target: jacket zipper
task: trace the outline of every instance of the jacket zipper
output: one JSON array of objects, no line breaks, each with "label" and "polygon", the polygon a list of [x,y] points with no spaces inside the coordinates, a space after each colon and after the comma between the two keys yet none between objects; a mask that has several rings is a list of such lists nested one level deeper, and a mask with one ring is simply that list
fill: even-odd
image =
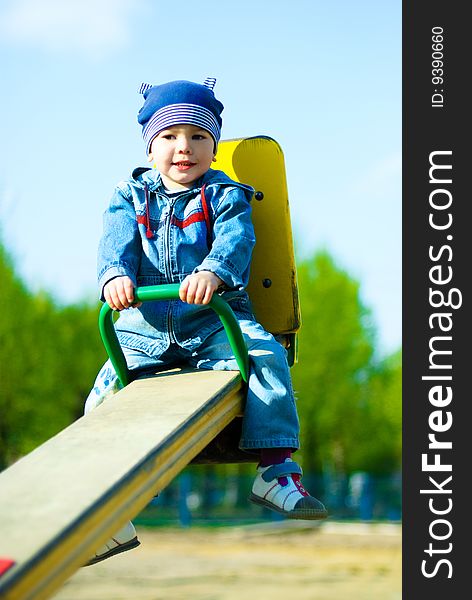
[{"label": "jacket zipper", "polygon": [[[165,248],[165,263],[167,280],[171,283],[172,281],[172,267],[170,255],[170,233],[172,216],[175,200],[170,200],[170,207],[165,228],[165,234],[164,238]],[[175,343],[177,342],[173,328],[172,321],[172,301],[169,301],[169,306],[167,316],[167,327],[169,334],[170,342]]]}]

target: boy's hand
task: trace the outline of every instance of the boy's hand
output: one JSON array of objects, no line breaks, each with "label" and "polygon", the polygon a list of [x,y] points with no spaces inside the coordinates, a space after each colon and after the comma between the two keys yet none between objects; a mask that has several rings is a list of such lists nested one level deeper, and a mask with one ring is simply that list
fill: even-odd
[{"label": "boy's hand", "polygon": [[134,297],[134,285],[131,279],[126,276],[119,276],[109,281],[104,287],[104,297],[111,309],[119,311],[131,307],[137,307],[141,306],[142,302],[135,302]]},{"label": "boy's hand", "polygon": [[187,276],[181,283],[179,291],[179,296],[182,301],[191,304],[208,304],[212,298],[213,294],[223,282],[217,275],[209,271],[202,271]]}]

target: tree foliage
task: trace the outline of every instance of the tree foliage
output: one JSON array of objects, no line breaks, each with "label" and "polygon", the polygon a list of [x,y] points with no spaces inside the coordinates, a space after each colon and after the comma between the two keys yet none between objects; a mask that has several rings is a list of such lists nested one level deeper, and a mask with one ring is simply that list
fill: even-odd
[{"label": "tree foliage", "polygon": [[11,260],[0,244],[0,276],[4,306],[0,318],[0,470],[64,428],[81,414],[85,397],[92,384],[100,363],[105,359],[97,328],[97,307],[85,304],[61,308],[45,293],[31,294],[15,274]]},{"label": "tree foliage", "polygon": [[297,395],[302,431],[302,449],[303,463],[306,469],[318,471],[326,470],[346,472],[362,469],[373,469],[386,472],[399,466],[399,422],[400,402],[399,363],[394,358],[377,362],[375,348],[375,330],[370,312],[361,301],[358,283],[337,267],[328,253],[321,252],[298,265],[298,273],[302,319],[302,325],[299,335],[299,360],[292,372],[295,391]]}]

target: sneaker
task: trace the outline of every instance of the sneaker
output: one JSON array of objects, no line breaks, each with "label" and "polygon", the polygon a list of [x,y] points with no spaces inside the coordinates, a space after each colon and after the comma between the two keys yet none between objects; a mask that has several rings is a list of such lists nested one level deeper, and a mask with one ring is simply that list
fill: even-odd
[{"label": "sneaker", "polygon": [[134,548],[140,545],[140,543],[137,537],[136,531],[132,523],[129,522],[99,549],[95,554],[84,566],[90,566],[118,554]]},{"label": "sneaker", "polygon": [[301,467],[291,459],[287,458],[284,463],[264,467],[258,466],[257,475],[253,485],[249,500],[255,503],[280,513],[291,519],[301,519],[314,520],[323,519],[328,516],[327,510],[321,502],[312,496],[304,489],[300,480],[302,473]]}]

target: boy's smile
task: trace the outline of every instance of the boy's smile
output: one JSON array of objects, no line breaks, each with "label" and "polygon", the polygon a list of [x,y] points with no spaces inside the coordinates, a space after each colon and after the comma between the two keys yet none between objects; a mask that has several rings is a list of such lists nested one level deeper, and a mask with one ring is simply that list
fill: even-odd
[{"label": "boy's smile", "polygon": [[162,131],[153,139],[148,160],[154,162],[161,175],[163,183],[167,189],[191,189],[193,183],[209,169],[214,157],[214,140],[209,132],[193,125],[184,124],[171,127]]},{"label": "boy's smile", "polygon": [[181,171],[185,171],[192,167],[196,165],[197,164],[190,161],[180,161],[172,164],[177,167],[177,169]]}]

